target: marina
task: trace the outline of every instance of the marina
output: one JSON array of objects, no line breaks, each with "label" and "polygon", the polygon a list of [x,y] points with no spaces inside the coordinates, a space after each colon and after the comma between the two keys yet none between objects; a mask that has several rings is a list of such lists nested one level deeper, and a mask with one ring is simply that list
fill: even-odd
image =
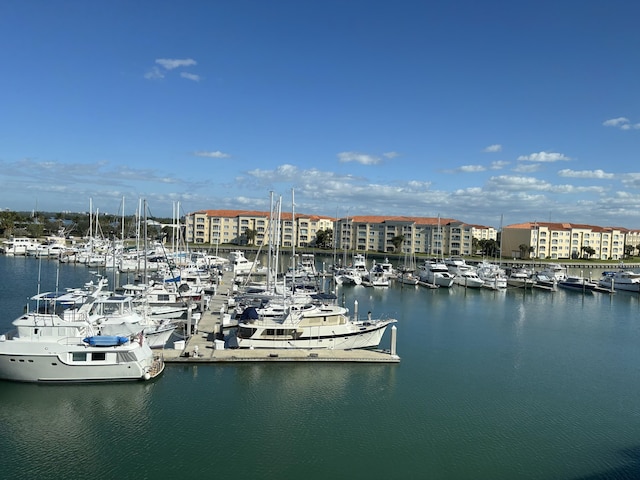
[{"label": "marina", "polygon": [[[336,291],[340,303],[352,306],[357,299],[361,311],[397,318],[397,354],[402,361],[388,361],[392,329],[388,329],[380,345],[383,361],[333,359],[333,355],[371,355],[372,351],[214,349],[219,326],[225,321],[220,312],[232,287],[226,272],[194,334],[177,350],[172,339],[161,351],[166,364],[163,374],[151,382],[43,386],[0,381],[0,415],[4,473],[11,478],[46,478],[49,471],[71,479],[97,475],[91,458],[119,468],[104,467],[104,478],[117,476],[123,468],[144,477],[227,475],[232,478],[292,479],[297,478],[321,479],[342,470],[354,478],[542,479],[632,478],[637,466],[636,446],[640,444],[640,416],[636,401],[640,393],[640,294],[629,292],[583,294],[568,290],[462,288],[429,288],[392,281],[389,287],[341,286]],[[58,277],[61,285],[81,285],[92,277],[88,267],[34,259],[0,257],[0,270],[13,280],[0,285],[3,312],[0,323],[5,332],[34,291],[37,277],[42,291],[50,290]],[[63,429],[70,439],[57,445],[55,455],[40,455]],[[273,462],[285,446],[293,461]],[[171,452],[172,459],[159,463],[157,451]],[[224,461],[217,461],[212,452],[224,452]]]},{"label": "marina", "polygon": [[[229,322],[227,311],[229,297],[221,288],[221,292],[213,296],[208,310],[204,313],[198,325],[198,330],[185,341],[182,348],[182,342],[174,349],[168,348],[163,351],[164,361],[168,363],[204,363],[227,362],[255,362],[259,361],[280,362],[354,362],[377,363],[396,363],[400,361],[400,357],[395,353],[396,347],[391,345],[388,350],[354,349],[310,349],[298,348],[276,349],[263,348],[257,349],[224,349],[224,341],[216,340],[223,331],[226,315]],[[234,276],[233,272],[225,271],[222,277],[221,286],[232,284]]]}]

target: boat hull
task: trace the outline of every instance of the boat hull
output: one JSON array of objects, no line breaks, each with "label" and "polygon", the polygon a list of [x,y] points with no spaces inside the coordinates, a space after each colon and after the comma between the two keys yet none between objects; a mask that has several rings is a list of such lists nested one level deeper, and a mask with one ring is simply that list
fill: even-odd
[{"label": "boat hull", "polygon": [[[40,342],[36,345],[31,342],[6,340],[0,343],[0,380],[35,383],[69,383],[133,381],[146,380],[152,377],[151,371],[154,361],[153,355],[148,346],[124,350],[118,347],[94,347],[78,345],[71,348],[62,348],[59,343]],[[74,354],[84,356],[84,360],[74,359]],[[25,354],[25,347],[31,351]]]},{"label": "boat hull", "polygon": [[364,324],[348,331],[334,333],[330,331],[323,333],[316,329],[309,329],[307,334],[298,335],[294,332],[278,336],[273,335],[263,336],[264,331],[269,329],[265,327],[257,327],[253,324],[247,324],[246,328],[255,329],[255,333],[248,338],[237,337],[238,348],[257,348],[290,349],[294,348],[307,349],[332,349],[341,350],[375,348],[379,345],[388,325],[394,321],[381,321],[367,325]]}]

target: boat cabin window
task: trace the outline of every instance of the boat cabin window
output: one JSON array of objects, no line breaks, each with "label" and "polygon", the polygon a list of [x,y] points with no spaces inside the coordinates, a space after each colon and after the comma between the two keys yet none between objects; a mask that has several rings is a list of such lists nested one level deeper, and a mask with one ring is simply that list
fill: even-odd
[{"label": "boat cabin window", "polygon": [[249,338],[255,333],[256,329],[254,328],[240,327],[238,330],[238,336],[241,338]]},{"label": "boat cabin window", "polygon": [[86,353],[84,352],[73,352],[72,355],[72,360],[75,362],[86,361]]},{"label": "boat cabin window", "polygon": [[267,336],[291,336],[297,331],[294,329],[266,329],[266,332],[265,332]]},{"label": "boat cabin window", "polygon": [[106,352],[93,352],[91,356],[91,360],[94,361],[102,361],[106,360]]}]

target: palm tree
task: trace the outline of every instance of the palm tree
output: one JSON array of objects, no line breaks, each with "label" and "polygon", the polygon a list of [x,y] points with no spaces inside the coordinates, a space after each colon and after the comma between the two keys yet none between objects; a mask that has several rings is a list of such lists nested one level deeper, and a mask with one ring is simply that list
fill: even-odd
[{"label": "palm tree", "polygon": [[631,257],[634,249],[635,248],[631,245],[624,244],[624,251],[625,257]]},{"label": "palm tree", "polygon": [[245,237],[247,241],[247,244],[252,244],[255,240],[257,233],[257,231],[253,229],[247,228],[244,232]]},{"label": "palm tree", "polygon": [[0,233],[7,237],[11,236],[17,219],[17,214],[12,211],[4,211],[0,213]]},{"label": "palm tree", "polygon": [[394,247],[394,252],[397,252],[400,248],[402,244],[404,241],[404,235],[397,235],[392,238],[391,241]]},{"label": "palm tree", "polygon": [[327,248],[332,245],[333,241],[333,229],[328,229],[326,230],[319,230],[316,234],[316,246],[320,248]]},{"label": "palm tree", "polygon": [[529,251],[529,245],[523,243],[519,245],[520,257],[522,259],[524,259]]},{"label": "palm tree", "polygon": [[583,257],[586,257],[587,259],[596,253],[595,249],[589,246],[582,246],[581,249],[583,253]]}]

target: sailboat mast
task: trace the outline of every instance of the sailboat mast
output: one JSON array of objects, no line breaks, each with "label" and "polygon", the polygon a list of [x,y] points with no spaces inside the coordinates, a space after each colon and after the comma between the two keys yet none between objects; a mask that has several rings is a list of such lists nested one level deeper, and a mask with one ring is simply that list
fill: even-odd
[{"label": "sailboat mast", "polygon": [[275,266],[276,280],[277,278],[279,258],[279,251],[280,241],[281,235],[280,224],[282,205],[282,197],[280,196],[278,200],[276,210],[277,208],[276,231],[276,247],[275,262]]},{"label": "sailboat mast", "polygon": [[144,252],[145,252],[143,260],[144,261],[143,268],[143,283],[147,283],[147,253],[146,255],[147,247],[147,213],[146,198],[143,201],[143,209],[144,227],[143,225],[144,233],[144,237],[143,241],[144,247]]},{"label": "sailboat mast", "polygon": [[501,214],[500,227],[500,235],[499,254],[499,266],[501,266],[502,254],[502,242],[503,234],[502,236],[503,222],[503,214]]},{"label": "sailboat mast", "polygon": [[125,198],[123,195],[122,202],[122,214],[121,219],[122,217],[121,228],[121,239],[124,244],[125,226]]},{"label": "sailboat mast", "polygon": [[292,187],[292,239],[292,257],[293,277],[294,281],[297,268],[297,265],[295,253],[295,248],[297,239],[296,236],[295,206],[294,190]]},{"label": "sailboat mast", "polygon": [[270,205],[269,228],[269,233],[268,237],[269,247],[267,263],[267,287],[268,291],[270,291],[272,284],[273,279],[272,278],[273,273],[272,266],[272,261],[274,245],[274,235],[273,231],[274,227],[273,220],[274,222],[274,217],[273,213],[274,207],[274,193],[272,190],[270,193]]}]

